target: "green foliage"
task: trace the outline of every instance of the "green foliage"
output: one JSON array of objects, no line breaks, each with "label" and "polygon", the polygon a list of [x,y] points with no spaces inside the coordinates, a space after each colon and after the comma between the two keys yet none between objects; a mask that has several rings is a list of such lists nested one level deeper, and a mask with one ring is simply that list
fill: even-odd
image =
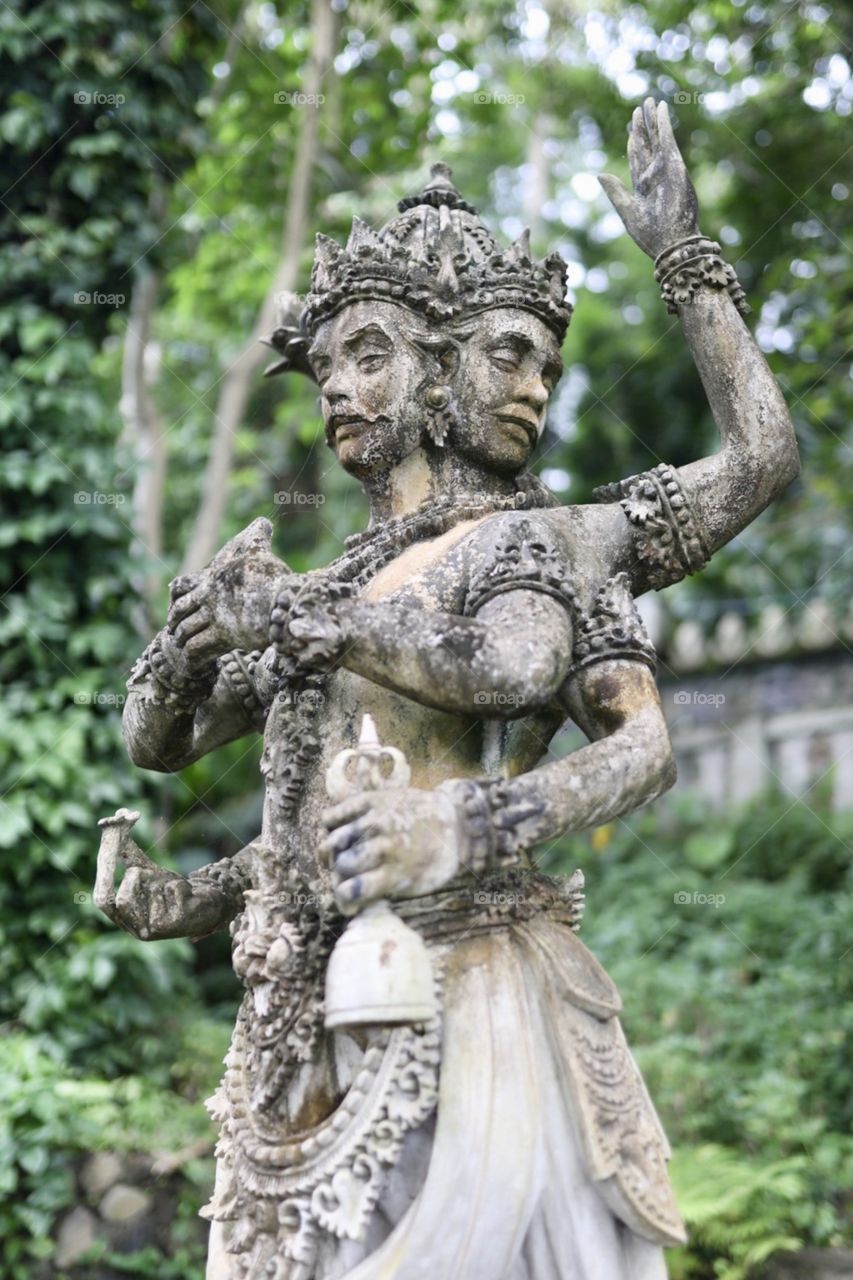
[{"label": "green foliage", "polygon": [[[171,1152],[210,1136],[209,1124],[192,1087],[189,1098],[176,1090],[165,1090],[157,1076],[124,1076],[115,1080],[71,1074],[52,1054],[41,1050],[30,1035],[14,1034],[0,1038],[0,1243],[4,1275],[11,1280],[30,1280],[34,1261],[49,1256],[53,1247],[50,1237],[55,1217],[75,1199],[74,1167],[95,1150]],[[149,1249],[133,1263],[136,1275],[190,1276],[190,1270],[162,1270],[164,1262],[171,1266],[195,1264],[195,1275],[202,1276],[198,1230],[193,1241],[187,1232],[175,1255],[165,1259],[160,1249]],[[210,1159],[185,1168],[186,1182],[182,1198],[184,1220],[197,1213],[209,1185]],[[202,1056],[207,1078],[199,1080],[199,1060],[192,1062],[189,1078],[207,1090],[216,1078],[209,1057]],[[194,1043],[222,1043],[221,1026],[212,1037],[206,1026],[193,1027]],[[118,1266],[114,1256],[106,1259]]]},{"label": "green foliage", "polygon": [[744,1280],[776,1251],[800,1249],[802,1241],[798,1235],[782,1230],[783,1224],[791,1219],[794,1207],[808,1191],[805,1158],[797,1156],[772,1162],[749,1161],[731,1149],[711,1145],[676,1153],[672,1163],[672,1174],[681,1210],[691,1227],[692,1243],[690,1254],[679,1249],[670,1261],[670,1276],[676,1280],[703,1273],[704,1263],[695,1256],[717,1258],[713,1272],[723,1280]]},{"label": "green foliage", "polygon": [[[48,1231],[71,1199],[74,1161],[104,1144],[151,1151],[207,1126],[197,1101],[213,1087],[237,999],[226,937],[145,947],[106,925],[90,905],[98,817],[130,802],[145,812],[139,839],[184,871],[236,849],[259,830],[258,741],[235,742],[173,779],[149,778],[127,765],[119,727],[126,670],[144,642],[136,627],[141,556],[130,516],[138,468],[123,439],[117,404],[130,298],[137,276],[154,269],[163,281],[153,328],[163,361],[153,394],[170,442],[161,582],[174,573],[195,517],[219,382],[248,335],[278,259],[297,131],[296,109],[276,97],[305,83],[309,5],[180,4],[173,0],[0,4],[0,137],[4,141],[0,312],[0,426],[3,432],[0,538],[0,845],[7,869],[0,883],[0,1092],[0,1271],[20,1280],[49,1252]],[[539,465],[567,497],[586,501],[592,486],[664,459],[680,464],[713,442],[709,413],[674,320],[663,312],[648,261],[621,235],[592,179],[603,168],[624,173],[625,123],[645,90],[669,98],[700,196],[705,231],[721,234],[755,305],[760,340],[790,396],[808,477],[701,576],[671,597],[671,608],[711,617],[723,597],[750,611],[771,596],[792,604],[803,590],[846,600],[850,583],[834,564],[849,546],[853,406],[844,344],[852,307],[843,222],[850,79],[839,50],[853,44],[850,12],[843,6],[650,2],[591,10],[493,0],[476,7],[358,0],[340,12],[337,67],[325,80],[311,228],[344,237],[353,212],[378,225],[439,157],[452,163],[461,189],[507,237],[520,231],[522,181],[543,142],[549,187],[533,236],[540,252],[557,244],[569,258],[578,307],[565,350],[569,373],[552,413]],[[851,1176],[850,973],[841,962],[851,924],[846,875],[853,822],[797,806],[773,824],[759,805],[730,825],[694,811],[620,827],[591,874],[588,939],[625,990],[628,1028],[678,1149],[673,1166],[695,1241],[677,1264],[692,1277],[748,1275],[780,1242],[838,1243]],[[314,388],[293,376],[257,384],[237,440],[224,539],[259,513],[275,518],[277,547],[297,570],[328,562],[364,518],[363,497],[325,453]],[[210,1165],[191,1166],[170,1246],[102,1259],[115,1275],[201,1276],[191,1221]],[[276,506],[272,495],[290,489],[324,497],[322,506]],[[674,903],[675,892],[727,897],[723,905]],[[303,288],[311,270],[308,240],[300,264]]]},{"label": "green foliage", "polygon": [[726,822],[692,801],[645,813],[595,838],[566,840],[551,853],[552,865],[568,870],[580,864],[587,878],[587,915],[581,935],[615,979],[625,999],[625,1028],[674,1147],[673,1174],[679,1201],[691,1232],[691,1247],[674,1255],[673,1276],[740,1278],[759,1274],[762,1258],[780,1248],[841,1246],[847,1235],[846,1207],[853,1182],[853,1072],[849,1052],[853,1023],[853,975],[845,959],[853,932],[849,855],[851,816],[769,795]]},{"label": "green foliage", "polygon": [[126,670],[141,645],[132,622],[135,594],[129,507],[132,480],[125,472],[109,338],[130,295],[136,262],[148,250],[165,261],[168,246],[155,247],[158,200],[192,158],[204,133],[195,109],[216,46],[217,22],[205,5],[186,12],[168,0],[145,0],[130,7],[106,0],[85,0],[74,5],[27,4],[25,18],[8,5],[0,13],[0,134],[4,142],[0,325],[0,415],[5,453],[0,486],[0,675],[4,690],[0,719],[0,843],[6,862],[0,889],[0,949],[4,979],[0,993],[0,1176],[4,1206],[0,1220],[0,1272],[17,1280],[31,1280],[35,1260],[49,1255],[55,1216],[73,1201],[73,1163],[94,1148],[124,1144],[144,1150],[207,1131],[195,1081],[190,1102],[176,1090],[169,1065],[181,1053],[183,1020],[199,1017],[188,942],[147,949],[108,926],[91,905],[98,818],[145,791],[126,759],[119,729]]}]

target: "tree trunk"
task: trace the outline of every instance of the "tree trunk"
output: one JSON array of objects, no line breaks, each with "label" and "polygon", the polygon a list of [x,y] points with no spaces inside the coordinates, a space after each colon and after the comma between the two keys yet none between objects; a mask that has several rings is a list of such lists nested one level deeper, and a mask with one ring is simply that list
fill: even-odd
[{"label": "tree trunk", "polygon": [[311,106],[310,97],[321,93],[323,80],[332,65],[339,17],[332,9],[330,0],[312,0],[312,55],[303,93],[310,98],[308,104],[300,107],[300,124],[284,222],[281,257],[272,285],[261,306],[249,340],[224,377],[216,409],[213,438],[205,474],[197,519],[183,565],[182,572],[195,572],[208,563],[216,549],[227,502],[228,483],[233,459],[234,437],[246,411],[257,369],[267,355],[259,340],[273,330],[277,295],[285,291],[293,291],[297,283],[300,259],[307,237],[313,169],[320,131],[320,103]]},{"label": "tree trunk", "polygon": [[135,620],[136,629],[147,637],[152,633],[165,566],[162,559],[163,545],[162,523],[168,452],[167,433],[150,391],[150,384],[156,380],[157,355],[151,344],[151,321],[155,310],[159,287],[159,275],[143,267],[134,286],[123,348],[121,410],[126,436],[136,456],[136,478],[132,501],[131,525],[136,539],[134,550],[139,560],[138,591],[143,606]]}]

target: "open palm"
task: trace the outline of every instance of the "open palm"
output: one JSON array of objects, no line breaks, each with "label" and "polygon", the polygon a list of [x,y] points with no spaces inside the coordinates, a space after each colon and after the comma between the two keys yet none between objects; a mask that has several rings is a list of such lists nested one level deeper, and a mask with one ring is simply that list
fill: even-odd
[{"label": "open palm", "polygon": [[634,112],[628,142],[628,159],[634,193],[630,193],[617,177],[605,174],[599,178],[602,187],[621,218],[629,234],[643,251],[653,258],[675,243],[697,233],[698,204],[694,189],[674,136],[667,106],[648,97]]}]

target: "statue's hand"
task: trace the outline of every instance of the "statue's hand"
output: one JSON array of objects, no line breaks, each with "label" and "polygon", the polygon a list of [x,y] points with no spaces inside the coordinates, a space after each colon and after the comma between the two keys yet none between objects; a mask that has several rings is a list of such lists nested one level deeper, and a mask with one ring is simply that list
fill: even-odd
[{"label": "statue's hand", "polygon": [[376,899],[415,897],[434,892],[454,878],[460,867],[462,838],[457,808],[451,797],[441,792],[406,787],[364,792],[327,810],[322,819],[329,832],[319,850],[333,868],[336,885],[336,898],[342,911],[349,913]]},{"label": "statue's hand", "polygon": [[617,177],[605,174],[599,177],[600,184],[621,218],[630,236],[653,259],[672,245],[698,232],[698,207],[696,194],[674,136],[666,103],[647,98],[642,106],[634,111],[628,142],[628,158],[634,191],[632,195]]},{"label": "statue's hand", "polygon": [[272,524],[261,517],[227,543],[205,569],[196,574],[180,576],[171,583],[167,628],[190,665],[203,666],[232,649],[263,649],[267,645],[270,613],[278,588],[291,571],[270,549]]},{"label": "statue's hand", "polygon": [[192,885],[183,877],[160,867],[131,866],[126,870],[109,913],[112,919],[127,931],[142,939],[184,936],[194,932],[194,920],[189,919],[187,909],[193,894]]}]

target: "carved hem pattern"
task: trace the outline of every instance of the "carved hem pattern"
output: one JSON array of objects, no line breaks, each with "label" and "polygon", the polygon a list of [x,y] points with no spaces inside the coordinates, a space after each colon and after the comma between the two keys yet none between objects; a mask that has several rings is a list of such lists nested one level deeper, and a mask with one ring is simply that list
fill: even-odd
[{"label": "carved hem pattern", "polygon": [[[543,877],[518,871],[506,879],[505,903],[472,909],[472,903],[501,894],[459,889],[407,904],[407,918],[426,935],[443,990],[442,1024],[376,1032],[340,1104],[316,1128],[295,1133],[253,1106],[246,1001],[212,1112],[223,1125],[216,1193],[207,1215],[216,1220],[216,1242],[208,1275],[213,1280],[287,1280],[464,1280],[559,1280],[567,1271],[577,1280],[666,1280],[661,1247],[685,1240],[667,1174],[669,1147],[619,1024],[621,1001],[612,981],[576,935],[578,885],[550,889]],[[413,1143],[425,1159],[412,1160]]]}]

